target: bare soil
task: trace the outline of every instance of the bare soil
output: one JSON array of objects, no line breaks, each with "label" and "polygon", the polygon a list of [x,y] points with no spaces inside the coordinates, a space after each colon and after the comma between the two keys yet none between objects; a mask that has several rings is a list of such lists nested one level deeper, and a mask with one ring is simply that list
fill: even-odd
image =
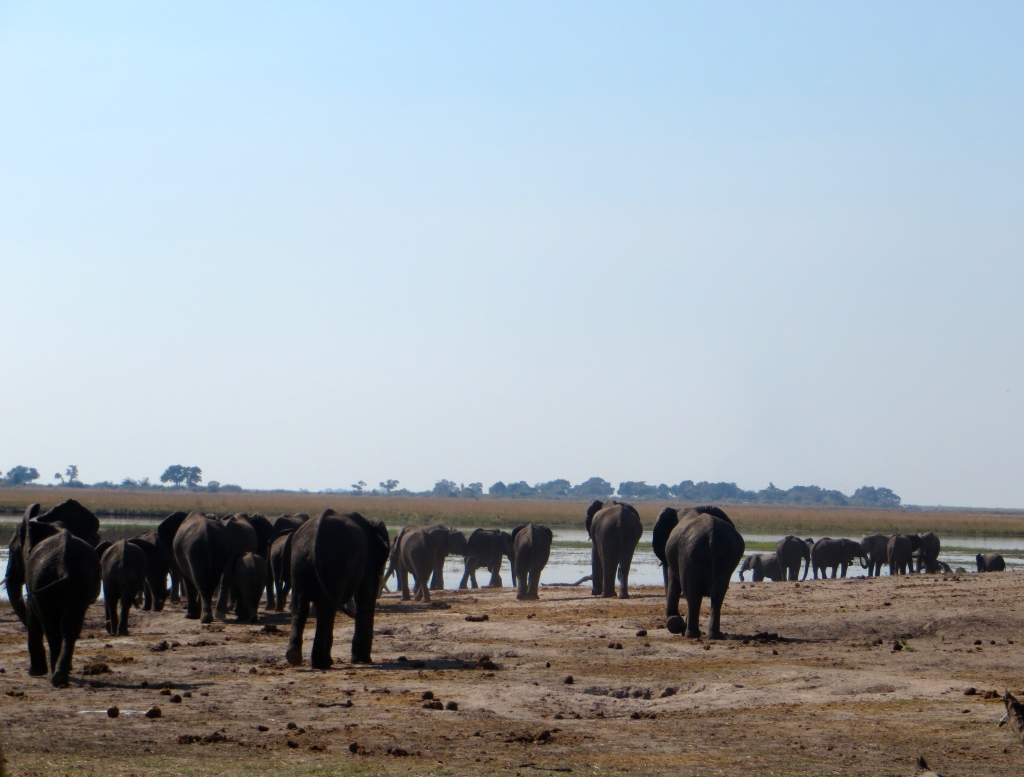
[{"label": "bare soil", "polygon": [[[0,610],[0,735],[12,775],[94,774],[137,775],[537,774],[810,775],[912,775],[918,753],[944,775],[1021,775],[1024,751],[1009,729],[996,727],[1004,706],[985,691],[1024,688],[1023,574],[970,575],[732,585],[723,613],[724,641],[691,641],[662,629],[663,596],[658,588],[636,588],[632,600],[594,600],[586,588],[543,588],[540,602],[516,602],[511,589],[437,593],[433,606],[403,603],[393,593],[380,599],[372,666],[347,663],[351,624],[340,615],[335,637],[335,668],[326,672],[289,667],[284,660],[288,615],[268,614],[261,626],[187,621],[177,605],[159,614],[133,612],[131,637],[114,639],[104,634],[101,605],[93,606],[77,651],[72,687],[54,690],[44,678],[29,678],[24,631],[8,606]],[[456,710],[424,708],[431,701],[457,704]],[[142,713],[158,705],[162,716],[149,720]],[[115,704],[120,717],[105,714]]]}]

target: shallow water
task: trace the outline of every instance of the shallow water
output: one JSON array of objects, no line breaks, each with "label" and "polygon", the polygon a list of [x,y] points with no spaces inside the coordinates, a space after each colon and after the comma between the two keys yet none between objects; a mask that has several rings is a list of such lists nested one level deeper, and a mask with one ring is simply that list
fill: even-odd
[{"label": "shallow water", "polygon": [[[554,532],[554,542],[548,564],[542,575],[542,584],[573,583],[590,574],[591,551],[586,530],[556,530]],[[1012,537],[944,537],[941,542],[946,549],[941,552],[940,558],[954,568],[962,567],[970,571],[976,570],[975,555],[980,552],[997,551],[1002,553],[1009,571],[1024,570],[1024,538]],[[643,534],[631,567],[629,583],[637,585],[661,585],[663,580],[663,574],[651,549],[651,531]],[[463,573],[463,560],[459,557],[449,557],[445,565],[445,580],[448,588],[456,587]],[[784,535],[749,534],[744,536],[748,543],[777,543]],[[135,520],[104,519],[102,525],[143,524],[147,522]],[[503,562],[501,574],[506,587],[512,585],[507,559]],[[865,571],[856,565],[848,570],[848,577],[865,576]],[[478,570],[477,581],[485,585],[490,576],[485,570]],[[0,552],[0,567],[6,570],[7,550],[5,546]],[[0,600],[7,599],[6,587],[0,587]],[[0,533],[7,537],[9,531],[0,524]],[[393,534],[397,527],[388,527]],[[883,575],[889,574],[883,566]],[[738,581],[738,574],[732,578]]]}]

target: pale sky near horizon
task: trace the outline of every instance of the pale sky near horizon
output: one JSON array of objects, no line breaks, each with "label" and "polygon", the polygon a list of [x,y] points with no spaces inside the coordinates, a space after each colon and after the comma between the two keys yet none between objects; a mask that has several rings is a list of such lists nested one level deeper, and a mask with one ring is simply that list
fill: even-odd
[{"label": "pale sky near horizon", "polygon": [[814,484],[850,493],[861,485],[889,486],[909,503],[1024,508],[1024,316],[1021,312],[1024,232],[1024,5],[1017,3],[143,3],[0,3],[0,276],[4,341],[0,390],[0,468],[36,466],[44,482],[73,462],[86,482],[158,476],[168,464],[199,465],[209,479],[257,488],[335,488],[392,478],[417,491],[442,478],[465,482],[572,480],[733,481],[745,488]]}]

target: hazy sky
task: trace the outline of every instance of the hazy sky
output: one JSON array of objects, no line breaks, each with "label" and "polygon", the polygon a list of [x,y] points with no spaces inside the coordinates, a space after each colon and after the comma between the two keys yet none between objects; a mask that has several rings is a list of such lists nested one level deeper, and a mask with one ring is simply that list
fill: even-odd
[{"label": "hazy sky", "polygon": [[850,492],[863,484],[889,486],[910,503],[1024,507],[1024,100],[1024,5],[1017,3],[527,3],[0,3],[0,275],[4,344],[0,358],[0,467],[35,465],[46,480],[72,462],[87,481],[159,475],[169,463],[202,466],[206,478],[254,487],[326,488],[393,478],[419,490],[442,478],[489,485],[496,480],[729,480],[748,488],[813,484]]}]

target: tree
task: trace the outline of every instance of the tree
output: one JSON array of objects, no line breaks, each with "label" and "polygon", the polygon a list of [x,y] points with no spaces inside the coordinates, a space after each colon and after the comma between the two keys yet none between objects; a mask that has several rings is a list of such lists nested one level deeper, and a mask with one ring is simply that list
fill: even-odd
[{"label": "tree", "polygon": [[368,484],[364,480],[360,480],[356,483],[350,485],[353,491],[359,494],[363,493],[364,489]]},{"label": "tree", "polygon": [[592,477],[586,481],[575,486],[569,490],[569,495],[578,497],[591,498],[599,498],[604,499],[612,495],[615,490],[614,486],[609,482],[599,477]]},{"label": "tree", "polygon": [[389,480],[379,482],[379,487],[385,490],[389,494],[399,485],[399,481],[395,479],[387,479]]},{"label": "tree", "polygon": [[507,487],[505,483],[501,481],[498,481],[488,488],[488,495],[495,497],[502,497],[506,495],[507,491]]},{"label": "tree", "polygon": [[179,488],[186,478],[185,469],[182,465],[170,465],[159,478],[162,483],[170,483]]},{"label": "tree", "polygon": [[481,497],[483,493],[483,485],[479,481],[474,483],[471,483],[467,486],[462,486],[460,492],[460,496],[462,496],[476,499]]},{"label": "tree", "polygon": [[2,485],[9,486],[16,486],[25,484],[38,479],[39,474],[36,468],[19,465],[14,467],[6,473],[6,477],[2,481]]},{"label": "tree", "polygon": [[571,484],[568,480],[562,479],[557,479],[543,483],[538,483],[535,487],[536,493],[541,496],[548,497],[557,497],[566,496],[571,488]]},{"label": "tree", "polygon": [[459,485],[453,481],[443,479],[436,482],[431,492],[433,496],[444,497],[457,497],[461,489]]},{"label": "tree", "polygon": [[657,495],[657,487],[648,485],[645,481],[627,481],[619,484],[618,490],[618,494],[623,497],[640,499],[653,497]]},{"label": "tree", "polygon": [[202,470],[196,466],[184,468],[184,479],[186,487],[190,488],[195,488],[203,481]]},{"label": "tree", "polygon": [[901,505],[901,498],[890,489],[886,488],[879,488],[864,486],[855,491],[850,500],[851,504],[863,506],[868,506],[886,508],[899,508]]}]

